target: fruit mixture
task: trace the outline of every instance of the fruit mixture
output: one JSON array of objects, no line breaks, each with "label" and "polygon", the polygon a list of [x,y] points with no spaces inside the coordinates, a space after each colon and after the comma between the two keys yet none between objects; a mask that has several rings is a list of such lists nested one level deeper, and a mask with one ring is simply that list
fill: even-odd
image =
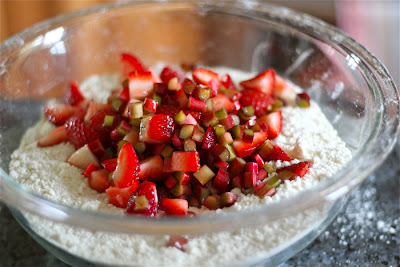
[{"label": "fruit mixture", "polygon": [[149,68],[144,66],[136,56],[126,53],[121,55],[121,87],[113,90],[106,103],[100,103],[85,98],[80,91],[78,84],[73,80],[67,88],[64,103],[51,104],[44,107],[45,118],[58,127],[38,142],[39,147],[51,146],[64,142],[71,142],[77,150],[66,160],[72,165],[82,169],[82,174],[87,177],[89,186],[100,193],[106,193],[111,204],[124,209],[129,214],[139,214],[147,216],[166,215],[190,215],[189,206],[199,208],[204,207],[213,210],[233,205],[238,197],[231,189],[238,188],[245,194],[253,194],[261,198],[273,196],[280,184],[305,175],[310,167],[310,162],[306,161],[275,169],[267,162],[276,161],[293,161],[291,157],[273,141],[280,133],[282,125],[281,106],[296,105],[303,108],[310,107],[310,99],[306,92],[298,93],[272,69],[268,69],[251,79],[240,82],[240,87],[233,82],[228,73],[222,77],[208,69],[182,64],[181,69],[166,66],[158,76]]}]

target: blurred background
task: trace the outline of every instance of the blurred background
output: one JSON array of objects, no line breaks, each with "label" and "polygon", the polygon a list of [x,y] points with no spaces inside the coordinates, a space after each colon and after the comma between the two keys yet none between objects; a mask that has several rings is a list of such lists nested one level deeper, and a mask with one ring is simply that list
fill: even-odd
[{"label": "blurred background", "polygon": [[[313,15],[337,26],[368,48],[372,52],[382,61],[389,70],[397,86],[399,86],[400,82],[400,0],[394,0],[311,0],[305,1],[283,0],[275,1],[264,1],[284,6]],[[80,0],[49,0],[45,1],[27,0],[0,0],[1,21],[0,36],[0,41],[3,41],[9,37],[38,22],[58,15],[100,4],[115,2],[111,0],[90,0],[86,1]]]}]

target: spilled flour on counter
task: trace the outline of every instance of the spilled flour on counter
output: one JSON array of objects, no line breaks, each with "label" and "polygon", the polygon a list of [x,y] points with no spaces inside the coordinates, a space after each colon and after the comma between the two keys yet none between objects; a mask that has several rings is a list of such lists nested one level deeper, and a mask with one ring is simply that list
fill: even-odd
[{"label": "spilled flour on counter", "polygon": [[[323,206],[300,213],[265,226],[191,236],[187,236],[189,241],[185,248],[185,252],[166,246],[169,236],[154,236],[135,234],[120,234],[90,231],[85,229],[52,222],[26,213],[26,218],[37,233],[59,247],[63,248],[69,252],[90,261],[112,264],[169,265],[179,266],[194,265],[222,265],[235,263],[264,256],[288,245],[310,231],[313,225],[322,221],[326,215],[327,207]],[[301,191],[309,188],[338,171],[343,165],[351,159],[351,154],[316,104],[312,102],[310,108],[286,107],[282,108],[283,126],[281,134],[275,140],[289,155],[297,159],[290,162],[270,162],[275,168],[307,160],[311,162],[311,168],[305,176],[283,184],[277,188],[275,196],[262,199],[254,195],[245,195],[234,189],[239,196],[237,202],[231,207],[215,211],[201,210],[203,214],[221,214],[233,211],[250,209],[260,204],[268,204],[288,198]],[[123,214],[124,210],[109,204],[107,195],[98,193],[89,188],[86,178],[81,174],[81,170],[65,162],[75,149],[70,143],[64,143],[50,147],[40,148],[36,145],[38,140],[49,133],[55,127],[43,118],[38,124],[28,130],[22,140],[19,149],[13,153],[10,168],[10,175],[28,189],[38,193],[47,198],[72,206],[84,209],[119,214]],[[119,85],[118,75],[91,76],[80,86],[85,97],[105,102],[110,91]],[[219,68],[219,73],[231,73],[235,81],[247,79],[253,75],[235,70]]]}]

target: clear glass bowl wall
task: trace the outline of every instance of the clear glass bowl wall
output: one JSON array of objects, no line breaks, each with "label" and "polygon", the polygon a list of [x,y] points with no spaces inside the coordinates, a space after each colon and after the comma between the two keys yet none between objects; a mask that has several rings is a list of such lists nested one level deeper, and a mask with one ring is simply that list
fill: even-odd
[{"label": "clear glass bowl wall", "polygon": [[[343,201],[343,196],[366,178],[386,157],[393,145],[398,132],[398,94],[390,76],[378,60],[360,45],[334,28],[308,16],[282,8],[253,2],[249,5],[233,2],[143,2],[138,2],[102,6],[56,18],[33,27],[13,37],[1,44],[0,77],[0,160],[1,173],[0,196],[7,203],[19,209],[24,209],[49,219],[98,230],[133,233],[189,233],[217,231],[231,227],[240,227],[262,222],[267,223],[326,202],[332,204]],[[151,220],[144,218],[123,218],[75,209],[46,200],[24,189],[15,183],[7,174],[12,151],[16,149],[24,132],[40,118],[43,104],[52,97],[61,98],[69,81],[73,79],[80,81],[93,74],[102,74],[119,71],[119,55],[123,50],[138,55],[148,66],[161,60],[170,64],[189,63],[201,63],[207,65],[222,65],[248,71],[261,71],[267,68],[275,68],[278,73],[306,90],[319,105],[353,153],[353,160],[335,176],[322,182],[318,186],[271,207],[260,207],[253,210],[234,213],[227,215],[184,219],[166,218]],[[327,214],[325,225],[337,212],[330,210]]]}]

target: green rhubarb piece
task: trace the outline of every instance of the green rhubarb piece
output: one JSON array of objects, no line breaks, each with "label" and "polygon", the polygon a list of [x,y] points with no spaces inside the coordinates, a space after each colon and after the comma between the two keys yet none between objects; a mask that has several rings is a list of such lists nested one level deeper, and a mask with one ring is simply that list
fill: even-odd
[{"label": "green rhubarb piece", "polygon": [[241,111],[247,116],[251,116],[255,114],[254,113],[255,111],[253,106],[251,105],[246,107],[241,107]]},{"label": "green rhubarb piece", "polygon": [[184,188],[182,184],[178,183],[177,183],[171,191],[172,194],[176,197],[182,196],[184,191]]},{"label": "green rhubarb piece", "polygon": [[225,148],[218,156],[221,161],[227,162],[230,158],[230,153],[228,148]]},{"label": "green rhubarb piece", "polygon": [[131,103],[129,104],[130,112],[130,118],[133,119],[138,119],[143,117],[143,103],[141,102],[134,102],[136,103]]},{"label": "green rhubarb piece", "polygon": [[185,123],[186,119],[186,115],[185,114],[182,110],[178,112],[173,118],[178,124],[183,125],[181,124]]},{"label": "green rhubarb piece", "polygon": [[260,127],[259,123],[254,123],[256,124],[251,127],[251,128],[253,131],[254,132],[260,132],[261,131],[261,127]]},{"label": "green rhubarb piece", "polygon": [[112,99],[110,104],[113,110],[117,112],[120,112],[122,109],[124,105],[124,101],[119,98],[116,98]]},{"label": "green rhubarb piece", "polygon": [[221,119],[226,118],[228,114],[226,110],[223,108],[215,112],[216,117],[220,120]]},{"label": "green rhubarb piece", "polygon": [[237,126],[240,124],[240,120],[239,116],[235,115],[231,115],[233,121],[236,127]]},{"label": "green rhubarb piece", "polygon": [[244,188],[242,189],[242,193],[246,195],[253,194],[254,190],[254,187],[250,187],[252,188]]},{"label": "green rhubarb piece", "polygon": [[273,104],[268,107],[268,110],[276,110],[280,109],[283,105],[283,103],[279,100],[277,98]]},{"label": "green rhubarb piece", "polygon": [[120,150],[124,144],[128,143],[128,141],[124,140],[122,140],[118,142],[118,151],[120,151]]},{"label": "green rhubarb piece", "polygon": [[218,91],[223,94],[225,94],[225,93],[227,90],[227,88],[223,85],[222,84],[218,86]]},{"label": "green rhubarb piece", "polygon": [[198,181],[203,185],[204,185],[215,176],[215,174],[208,166],[204,164],[200,169],[200,170],[194,173],[193,174]]},{"label": "green rhubarb piece", "polygon": [[309,101],[308,101],[304,99],[297,99],[297,106],[301,108],[306,108],[310,107],[310,105]]},{"label": "green rhubarb piece", "polygon": [[277,187],[281,184],[281,180],[275,175],[273,176],[272,177],[267,179],[265,182],[266,183],[271,186],[276,187]]},{"label": "green rhubarb piece", "polygon": [[217,136],[219,136],[223,135],[226,131],[225,132],[225,127],[223,125],[219,124],[215,126],[214,129]]},{"label": "green rhubarb piece", "polygon": [[148,199],[144,196],[139,196],[135,197],[135,206],[134,210],[137,211],[138,211],[142,210],[147,209],[147,208],[149,204]]},{"label": "green rhubarb piece", "polygon": [[184,151],[196,151],[196,145],[195,141],[191,140],[192,139],[188,139],[184,141]]},{"label": "green rhubarb piece", "polygon": [[183,180],[184,181],[186,177],[188,177],[189,174],[185,172],[178,171],[174,173],[174,177],[179,184],[183,184]]},{"label": "green rhubarb piece", "polygon": [[139,118],[135,119],[131,119],[129,124],[138,128],[140,127],[141,119]]},{"label": "green rhubarb piece", "polygon": [[238,113],[237,113],[240,119],[244,121],[248,121],[250,118],[251,117],[247,115],[241,110],[240,109]]},{"label": "green rhubarb piece", "polygon": [[229,152],[229,156],[227,162],[230,163],[234,160],[237,156],[233,147],[229,144],[225,144],[223,145]]},{"label": "green rhubarb piece", "polygon": [[210,97],[211,93],[211,89],[209,88],[200,87],[198,91],[198,98],[203,101],[207,101]]},{"label": "green rhubarb piece", "polygon": [[217,136],[218,140],[218,143],[222,145],[227,144],[231,144],[233,143],[233,139],[231,133],[227,132],[226,132],[220,136]]},{"label": "green rhubarb piece", "polygon": [[193,84],[192,83],[188,83],[189,84],[185,84],[183,87],[184,92],[188,95],[191,95],[196,86]]},{"label": "green rhubarb piece", "polygon": [[244,132],[245,135],[254,136],[254,131],[251,129],[245,129]]},{"label": "green rhubarb piece", "polygon": [[275,190],[274,187],[266,183],[264,184],[255,191],[254,190],[254,194],[260,197],[260,198],[264,198],[265,195],[271,190]]},{"label": "green rhubarb piece", "polygon": [[171,147],[173,146],[167,145],[162,149],[162,150],[160,154],[163,158],[171,158],[174,151],[175,150]]},{"label": "green rhubarb piece", "polygon": [[240,137],[241,130],[239,125],[237,125],[233,127],[230,130],[231,134],[233,139],[236,139]]},{"label": "green rhubarb piece", "polygon": [[179,136],[180,139],[187,139],[192,137],[194,128],[194,125],[184,125],[181,129]]},{"label": "green rhubarb piece", "polygon": [[139,142],[141,141],[137,142],[134,146],[134,150],[137,152],[135,153],[142,154],[145,152],[146,148],[146,144],[143,142]]},{"label": "green rhubarb piece", "polygon": [[219,208],[220,207],[219,202],[220,197],[217,195],[213,195],[205,198],[203,202],[203,205],[210,210],[215,210]]},{"label": "green rhubarb piece", "polygon": [[221,207],[225,207],[233,205],[236,201],[237,199],[237,195],[233,193],[229,192],[226,192],[222,194],[220,198],[220,205]]},{"label": "green rhubarb piece", "polygon": [[118,127],[116,131],[117,131],[118,134],[125,136],[128,132],[124,129],[123,128],[122,126],[123,122],[121,122],[121,123]]},{"label": "green rhubarb piece", "polygon": [[180,86],[179,81],[177,77],[173,77],[175,78],[171,78],[168,82],[168,90],[175,91],[176,91],[180,90]]},{"label": "green rhubarb piece", "polygon": [[287,170],[286,170],[279,172],[278,177],[278,178],[283,181],[285,180],[289,180],[295,176],[296,175],[292,172]]},{"label": "green rhubarb piece", "polygon": [[266,163],[265,163],[263,167],[264,169],[265,170],[270,174],[274,172],[275,172],[275,170],[270,164]]},{"label": "green rhubarb piece", "polygon": [[106,115],[104,118],[103,126],[106,127],[112,127],[115,117],[111,115]]},{"label": "green rhubarb piece", "polygon": [[162,99],[162,97],[160,95],[156,94],[154,94],[152,98],[152,99],[158,103],[158,105],[161,105]]},{"label": "green rhubarb piece", "polygon": [[111,185],[115,184],[114,183],[113,174],[115,173],[112,171],[113,172],[109,172],[108,175],[108,179]]},{"label": "green rhubarb piece", "polygon": [[206,111],[208,112],[213,110],[213,104],[212,99],[208,99],[206,102],[207,106]]}]

